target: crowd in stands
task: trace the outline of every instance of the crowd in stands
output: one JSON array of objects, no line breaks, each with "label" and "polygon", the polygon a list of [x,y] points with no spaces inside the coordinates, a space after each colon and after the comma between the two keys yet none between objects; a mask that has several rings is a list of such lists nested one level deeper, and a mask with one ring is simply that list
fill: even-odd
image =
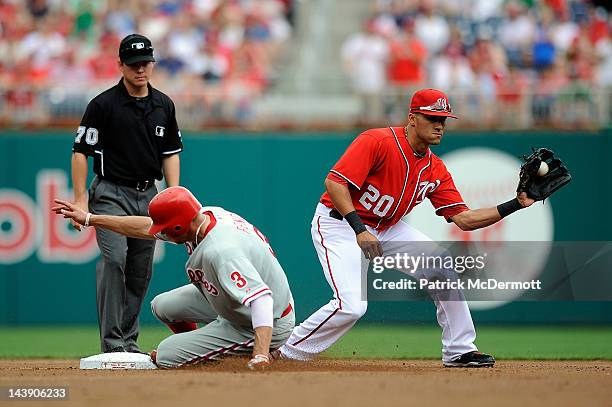
[{"label": "crowd in stands", "polygon": [[[178,96],[177,104],[182,101],[180,96],[191,98],[189,106],[198,106],[195,116],[209,115],[208,120],[225,117],[223,110],[232,109],[231,117],[238,120],[249,113],[249,105],[252,99],[263,92],[275,76],[274,63],[283,45],[292,33],[293,13],[292,0],[0,0],[0,92],[3,113],[13,121],[45,120],[34,115],[62,116],[62,109],[83,109],[89,97],[117,82],[120,76],[117,66],[119,41],[125,36],[135,32],[148,36],[153,42],[156,65],[153,84],[167,93]],[[53,107],[49,112],[34,107],[42,99]]]},{"label": "crowd in stands", "polygon": [[369,114],[372,121],[384,113],[393,121],[403,120],[407,98],[415,88],[427,86],[443,89],[451,95],[451,103],[466,119],[494,126],[521,122],[525,126],[565,126],[588,127],[593,124],[599,108],[610,110],[610,94],[612,87],[612,50],[610,5],[607,1],[571,0],[377,0],[362,32],[351,35],[343,46],[342,55],[356,92],[363,96],[365,117]]}]

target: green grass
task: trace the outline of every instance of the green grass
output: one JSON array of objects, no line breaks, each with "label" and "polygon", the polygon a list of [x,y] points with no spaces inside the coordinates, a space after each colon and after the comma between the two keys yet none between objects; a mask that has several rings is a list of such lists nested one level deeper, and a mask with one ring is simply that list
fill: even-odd
[{"label": "green grass", "polygon": [[[612,359],[612,327],[572,326],[521,327],[513,326],[480,326],[477,330],[476,344],[480,350],[494,355],[500,359]],[[435,326],[369,326],[365,325],[352,330],[327,353],[331,356],[336,357],[431,359],[439,359],[441,354],[441,330]]]},{"label": "green grass", "polygon": [[[478,330],[477,346],[483,351],[494,354],[498,359],[605,359],[612,360],[612,327],[574,326],[519,327],[513,326],[481,326]],[[434,326],[368,325],[363,324],[354,328],[325,355],[329,357],[348,358],[375,358],[438,359],[440,355],[440,329]],[[98,332],[96,327],[6,327],[0,327],[0,358],[77,358],[99,352]],[[160,326],[143,326],[139,342],[143,350],[154,349],[161,340],[170,334],[168,330]]]}]

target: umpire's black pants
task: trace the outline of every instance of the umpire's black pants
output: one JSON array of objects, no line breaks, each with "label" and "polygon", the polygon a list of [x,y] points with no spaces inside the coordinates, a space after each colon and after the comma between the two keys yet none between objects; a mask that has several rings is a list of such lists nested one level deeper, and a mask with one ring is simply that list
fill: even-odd
[{"label": "umpire's black pants", "polygon": [[[138,316],[152,275],[152,266],[155,244],[155,240],[148,240],[129,238],[108,230],[96,227],[96,236],[101,255],[96,267],[97,309],[102,352],[117,351],[139,352],[137,341],[139,330]],[[148,204],[158,191],[154,185],[145,191],[139,191],[135,188],[120,185],[96,177],[89,190],[89,210],[94,214],[148,216]]]}]

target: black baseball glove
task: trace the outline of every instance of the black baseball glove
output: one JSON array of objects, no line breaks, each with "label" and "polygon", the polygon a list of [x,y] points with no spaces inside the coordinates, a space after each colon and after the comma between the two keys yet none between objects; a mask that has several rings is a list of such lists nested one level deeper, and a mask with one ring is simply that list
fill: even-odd
[{"label": "black baseball glove", "polygon": [[[555,156],[553,151],[545,148],[540,148],[536,150],[533,148],[533,153],[529,156],[522,157],[525,162],[521,167],[520,172],[520,177],[517,192],[526,192],[529,197],[537,201],[544,200],[556,191],[571,181],[572,177],[567,168],[561,160]],[[548,172],[544,175],[538,175],[538,171],[542,162],[545,162],[548,166]]]}]

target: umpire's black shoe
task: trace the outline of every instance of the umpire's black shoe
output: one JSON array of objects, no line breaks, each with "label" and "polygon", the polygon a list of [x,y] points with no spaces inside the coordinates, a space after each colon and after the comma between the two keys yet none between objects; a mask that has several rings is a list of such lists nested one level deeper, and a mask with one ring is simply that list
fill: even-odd
[{"label": "umpire's black shoe", "polygon": [[126,352],[123,346],[118,346],[120,347],[116,347],[109,350],[105,350],[104,353],[109,353],[122,352]]},{"label": "umpire's black shoe", "polygon": [[444,362],[444,367],[476,368],[485,367],[491,367],[495,364],[495,360],[493,356],[476,351],[472,351],[464,354],[459,358],[449,362]]}]

